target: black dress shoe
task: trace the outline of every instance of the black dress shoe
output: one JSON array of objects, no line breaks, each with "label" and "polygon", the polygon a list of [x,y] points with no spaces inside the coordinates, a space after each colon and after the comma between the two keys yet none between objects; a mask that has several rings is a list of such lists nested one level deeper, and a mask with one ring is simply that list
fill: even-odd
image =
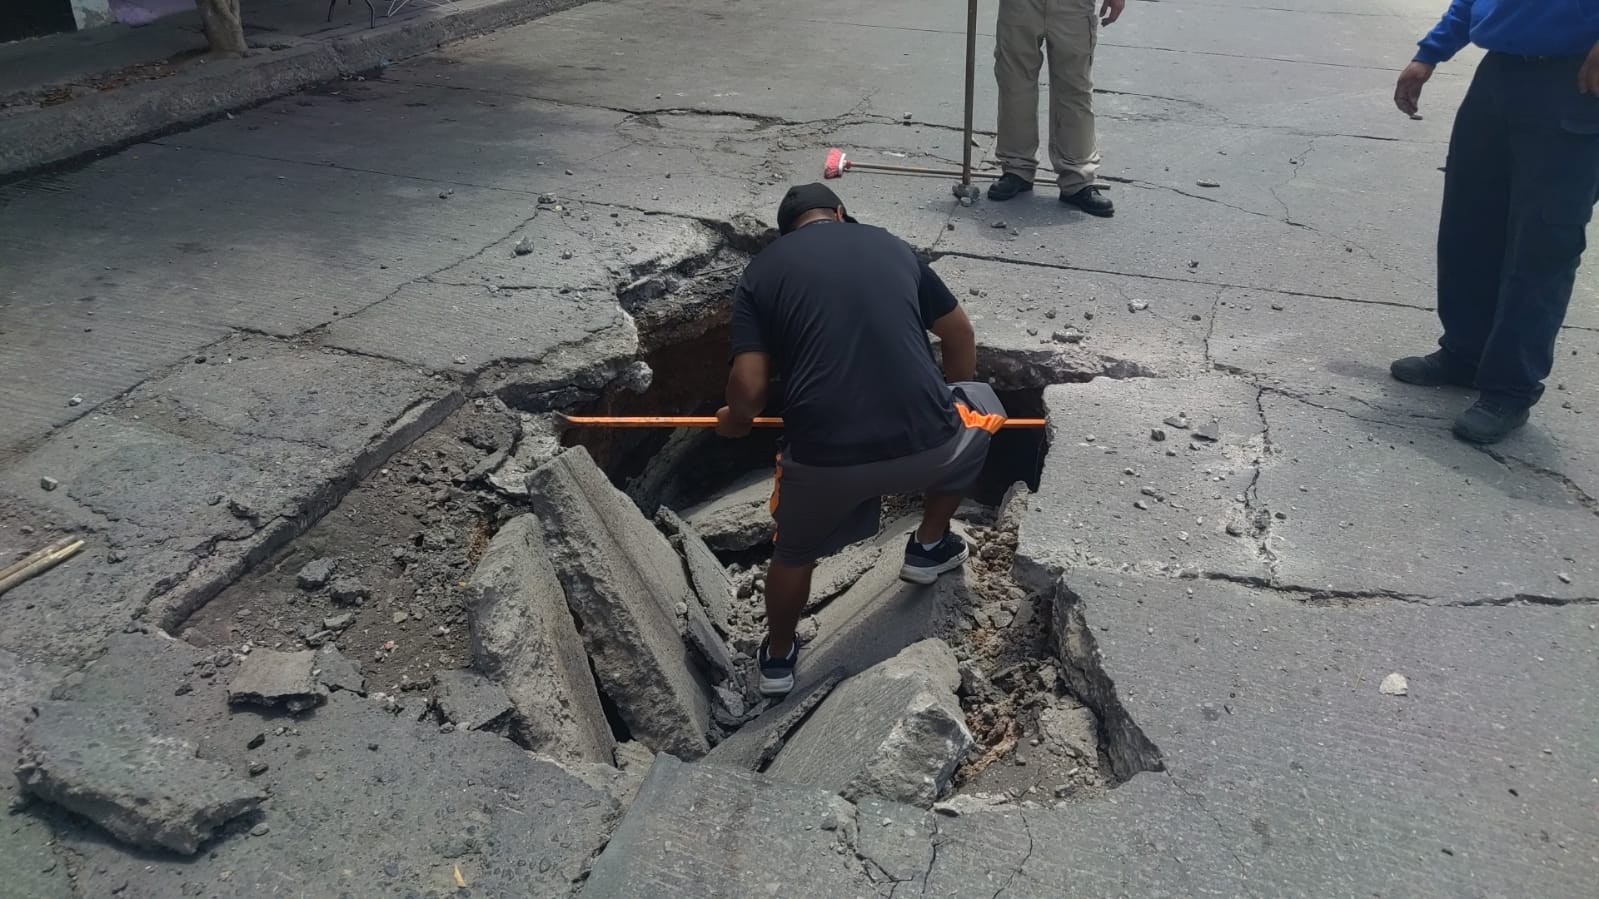
[{"label": "black dress shoe", "polygon": [[1033,184],[1015,174],[1008,173],[1003,175],[990,186],[987,192],[987,196],[990,200],[1002,202],[1010,200],[1021,193],[1033,191]]},{"label": "black dress shoe", "polygon": [[1527,404],[1489,395],[1483,395],[1469,408],[1457,417],[1452,430],[1456,437],[1466,442],[1485,445],[1499,442],[1528,421],[1530,408]]},{"label": "black dress shoe", "polygon": [[1103,195],[1099,188],[1091,186],[1085,187],[1073,194],[1061,193],[1061,202],[1078,208],[1088,214],[1100,217],[1110,217],[1114,215],[1114,205],[1112,201]]},{"label": "black dress shoe", "polygon": [[1454,386],[1471,387],[1476,379],[1470,370],[1457,362],[1441,349],[1425,356],[1402,357],[1391,364],[1390,373],[1395,379],[1405,383],[1422,386]]}]

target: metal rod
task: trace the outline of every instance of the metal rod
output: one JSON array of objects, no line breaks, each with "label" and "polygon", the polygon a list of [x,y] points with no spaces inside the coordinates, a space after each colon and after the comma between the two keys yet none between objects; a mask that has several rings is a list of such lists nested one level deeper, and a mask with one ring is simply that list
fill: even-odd
[{"label": "metal rod", "polygon": [[[574,427],[619,428],[715,428],[718,422],[714,416],[576,416],[562,415],[558,417],[562,424]],[[1046,427],[1046,418],[1016,418],[1004,420],[1003,428],[1037,429]],[[776,417],[757,417],[752,424],[757,428],[779,428],[783,426],[783,419]]]},{"label": "metal rod", "polygon": [[968,0],[964,111],[963,158],[961,177],[961,185],[970,185],[972,176],[972,157],[976,40],[978,0]]},{"label": "metal rod", "polygon": [[[871,163],[865,163],[849,160],[848,170],[888,174],[939,177],[962,176],[961,172],[952,170]],[[971,172],[964,183],[969,183],[970,178],[983,179],[995,179],[1001,177],[1002,173],[986,171]],[[1040,174],[1035,183],[1056,183],[1053,176]]]}]

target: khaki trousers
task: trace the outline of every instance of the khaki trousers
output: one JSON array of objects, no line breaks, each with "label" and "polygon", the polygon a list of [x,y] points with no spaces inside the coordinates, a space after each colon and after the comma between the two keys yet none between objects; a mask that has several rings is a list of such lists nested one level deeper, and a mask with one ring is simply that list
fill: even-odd
[{"label": "khaki trousers", "polygon": [[1000,0],[996,34],[995,71],[999,95],[996,155],[1003,171],[1033,181],[1037,169],[1039,81],[1047,46],[1049,67],[1049,155],[1063,194],[1071,194],[1093,183],[1100,163],[1092,104],[1091,68],[1100,25],[1095,0]]}]

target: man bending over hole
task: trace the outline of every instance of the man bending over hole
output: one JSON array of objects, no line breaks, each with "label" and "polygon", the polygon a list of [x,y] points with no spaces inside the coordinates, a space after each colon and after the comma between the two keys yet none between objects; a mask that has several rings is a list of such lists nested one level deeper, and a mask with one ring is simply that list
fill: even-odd
[{"label": "man bending over hole", "polygon": [[[830,188],[814,183],[789,189],[778,210],[779,238],[748,265],[735,291],[732,330],[732,368],[717,430],[723,437],[744,437],[767,402],[768,383],[775,370],[784,385],[785,436],[770,508],[776,524],[774,552],[766,579],[767,636],[758,650],[760,692],[777,697],[792,691],[799,648],[795,635],[817,559],[877,534],[883,494],[923,493],[924,517],[908,542],[900,578],[924,586],[962,565],[969,553],[964,541],[950,531],[950,520],[982,469],[992,436],[1005,421],[1005,412],[990,386],[975,382],[975,341],[972,325],[948,288],[906,243],[882,229],[857,223]],[[943,368],[940,372],[927,336],[929,330],[941,339]]]}]

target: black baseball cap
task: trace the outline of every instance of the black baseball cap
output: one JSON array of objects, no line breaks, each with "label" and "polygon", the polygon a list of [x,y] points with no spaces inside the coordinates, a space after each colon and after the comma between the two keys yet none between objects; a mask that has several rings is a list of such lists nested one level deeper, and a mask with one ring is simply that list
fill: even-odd
[{"label": "black baseball cap", "polygon": [[[777,219],[780,234],[786,235],[793,230],[795,222],[805,213],[814,209],[837,209],[843,207],[843,203],[831,189],[820,183],[793,186],[788,190],[780,204]],[[845,222],[856,223],[855,219],[845,214]]]}]

